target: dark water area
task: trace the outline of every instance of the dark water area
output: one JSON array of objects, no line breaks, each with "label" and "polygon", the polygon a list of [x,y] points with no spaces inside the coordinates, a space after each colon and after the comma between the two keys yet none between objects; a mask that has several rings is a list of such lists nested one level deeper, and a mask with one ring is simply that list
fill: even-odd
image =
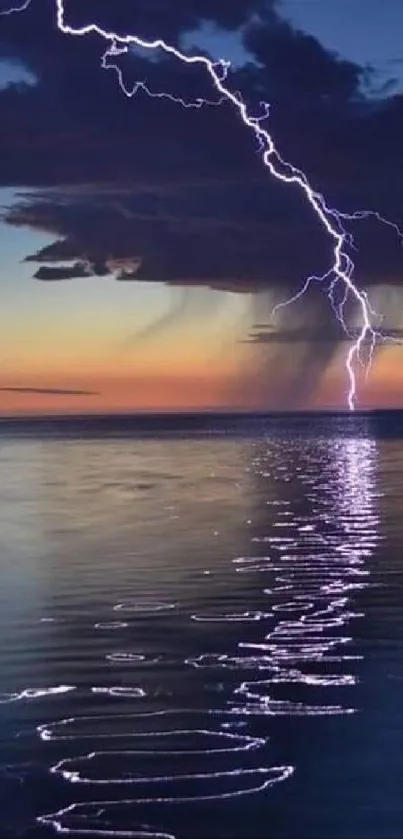
[{"label": "dark water area", "polygon": [[55,835],[131,839],[395,839],[403,833],[403,413],[395,412],[366,415],[116,417],[0,421],[0,838],[46,839]]}]

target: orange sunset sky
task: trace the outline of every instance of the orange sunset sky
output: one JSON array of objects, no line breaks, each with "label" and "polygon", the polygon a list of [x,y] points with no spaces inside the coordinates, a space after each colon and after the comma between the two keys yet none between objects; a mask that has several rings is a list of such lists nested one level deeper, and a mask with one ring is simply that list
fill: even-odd
[{"label": "orange sunset sky", "polygon": [[[0,414],[107,412],[154,410],[317,408],[345,407],[346,379],[343,360],[348,344],[340,346],[329,366],[323,370],[314,388],[295,405],[292,399],[292,380],[287,392],[290,360],[283,367],[281,354],[271,363],[272,350],[244,343],[259,307],[252,295],[197,289],[184,291],[155,283],[118,282],[112,278],[89,277],[85,279],[48,283],[32,279],[32,265],[22,262],[27,253],[50,240],[47,236],[2,225],[0,229],[1,264],[0,269],[0,287],[2,297],[0,339],[1,369]],[[361,377],[358,407],[403,406],[403,347],[384,347],[378,351],[368,383]],[[86,391],[82,393],[41,392],[41,391]],[[165,316],[177,308],[177,315],[170,319]],[[300,348],[296,344],[291,352],[298,354]]]}]

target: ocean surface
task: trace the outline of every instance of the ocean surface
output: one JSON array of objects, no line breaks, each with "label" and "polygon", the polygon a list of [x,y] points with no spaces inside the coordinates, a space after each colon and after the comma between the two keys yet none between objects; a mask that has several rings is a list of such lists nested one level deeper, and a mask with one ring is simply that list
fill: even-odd
[{"label": "ocean surface", "polygon": [[403,819],[403,413],[366,415],[121,417],[0,421],[0,836],[45,839],[54,835],[143,839],[402,839]]}]

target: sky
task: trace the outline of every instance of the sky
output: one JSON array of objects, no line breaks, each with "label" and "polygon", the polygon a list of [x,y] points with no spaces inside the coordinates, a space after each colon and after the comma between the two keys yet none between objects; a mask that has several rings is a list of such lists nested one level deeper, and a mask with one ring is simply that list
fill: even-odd
[{"label": "sky", "polygon": [[[329,241],[299,191],[274,182],[262,164],[255,144],[232,109],[225,105],[188,109],[142,92],[127,99],[119,88],[116,72],[101,69],[103,43],[99,37],[70,38],[57,31],[54,0],[33,0],[24,12],[0,17],[0,255],[0,414],[70,413],[166,410],[345,408],[348,384],[344,365],[349,346],[321,286],[314,282],[306,296],[272,316],[273,306],[296,294],[307,276],[327,272],[331,257]],[[101,26],[150,38],[162,37],[187,52],[199,49],[214,59],[227,58],[232,62],[229,80],[255,114],[262,100],[270,102],[269,127],[283,157],[303,169],[331,206],[346,212],[369,207],[402,225],[403,149],[403,4],[398,0],[246,0],[164,0],[115,0],[65,0],[65,15],[74,27],[95,21]],[[384,318],[380,328],[399,340],[403,334],[403,248],[394,230],[371,221],[352,223],[357,282]],[[132,50],[116,60],[127,88],[142,79],[153,93],[165,90],[183,98],[214,98],[207,74],[191,70],[165,56]],[[403,406],[403,346],[382,344],[376,351],[370,376],[358,368],[358,408]],[[350,334],[356,334],[359,312],[350,302],[346,308]],[[0,13],[9,9],[9,0],[0,0]]]}]

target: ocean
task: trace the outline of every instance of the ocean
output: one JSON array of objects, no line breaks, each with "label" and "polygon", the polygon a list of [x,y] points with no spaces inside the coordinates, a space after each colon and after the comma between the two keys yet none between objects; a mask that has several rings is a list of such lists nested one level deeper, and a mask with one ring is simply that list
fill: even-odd
[{"label": "ocean", "polygon": [[0,839],[56,836],[148,839],[402,839],[403,820],[403,412],[377,414],[215,415],[68,418],[0,421]]}]

